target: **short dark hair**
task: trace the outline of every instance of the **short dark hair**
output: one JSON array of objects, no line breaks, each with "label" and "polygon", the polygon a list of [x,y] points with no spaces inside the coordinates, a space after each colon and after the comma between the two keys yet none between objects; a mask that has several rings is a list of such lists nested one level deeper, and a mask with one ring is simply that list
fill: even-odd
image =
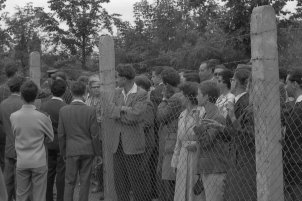
[{"label": "short dark hair", "polygon": [[227,69],[219,73],[219,76],[223,77],[222,78],[223,83],[224,83],[226,84],[228,89],[232,88],[231,87],[231,79],[232,79],[234,74],[233,73],[231,70]]},{"label": "short dark hair", "polygon": [[179,87],[181,91],[182,91],[184,96],[190,100],[191,104],[196,105],[198,105],[197,94],[198,96],[198,83],[194,82],[184,82],[186,83],[182,83]]},{"label": "short dark hair", "polygon": [[207,66],[208,71],[209,69],[213,70],[211,71],[214,72],[216,66],[220,64],[220,60],[216,59],[212,59],[208,60],[202,63],[203,65],[205,63]]},{"label": "short dark hair", "polygon": [[120,77],[124,77],[129,80],[133,80],[134,79],[136,74],[135,71],[134,67],[130,64],[121,64],[119,65],[118,65],[116,70],[118,74]]},{"label": "short dark hair", "polygon": [[20,89],[22,85],[25,81],[25,78],[20,76],[15,76],[17,77],[13,77],[8,80],[7,84],[9,88],[11,93],[16,93],[20,92]]},{"label": "short dark hair", "polygon": [[190,72],[192,73],[185,73],[184,76],[185,80],[186,78],[186,82],[193,82],[200,83],[200,78],[198,73],[194,73]]},{"label": "short dark hair", "polygon": [[289,76],[289,80],[292,82],[297,82],[300,87],[302,87],[302,69],[300,68],[295,68],[291,70],[291,72],[290,70],[288,74]]},{"label": "short dark hair", "polygon": [[199,86],[199,89],[203,95],[208,95],[209,99],[209,103],[210,102],[215,104],[217,100],[220,95],[220,92],[218,87],[216,83],[217,82],[211,81],[206,81],[202,82]]},{"label": "short dark hair", "polygon": [[288,72],[286,68],[282,67],[280,67],[279,70],[279,79],[282,80],[286,81],[287,76]]},{"label": "short dark hair", "polygon": [[246,69],[245,69],[241,68],[243,69],[238,69],[235,71],[234,78],[235,78],[239,81],[240,85],[245,86],[247,86],[248,81],[251,74],[251,71]]},{"label": "short dark hair", "polygon": [[77,80],[77,81],[82,82],[86,85],[88,85],[89,81],[89,77],[87,76],[80,76]]},{"label": "short dark hair", "polygon": [[14,74],[16,74],[18,70],[17,66],[12,64],[8,64],[5,68],[5,73],[8,78],[10,78],[14,76],[16,75]]},{"label": "short dark hair", "polygon": [[147,91],[149,91],[151,87],[151,82],[148,78],[148,77],[144,75],[139,75],[141,76],[136,76],[135,79],[135,83],[140,87]]},{"label": "short dark hair", "polygon": [[73,96],[79,97],[85,95],[86,91],[86,87],[84,83],[77,81],[78,82],[74,82],[71,87],[71,92]]},{"label": "short dark hair", "polygon": [[152,68],[152,72],[154,72],[156,76],[160,76],[162,72],[165,68],[164,66],[156,66]]},{"label": "short dark hair", "polygon": [[29,80],[24,83],[23,84],[21,87],[21,95],[23,99],[26,103],[30,103],[34,102],[37,97],[38,93],[38,87],[33,81]]},{"label": "short dark hair", "polygon": [[67,86],[66,87],[66,82],[62,80],[56,80],[52,83],[51,88],[51,94],[52,92],[53,96],[60,97],[65,93]]},{"label": "short dark hair", "polygon": [[55,73],[55,77],[58,77],[64,80],[65,81],[67,81],[67,77],[65,72],[61,71],[59,71]]},{"label": "short dark hair", "polygon": [[166,85],[167,84],[172,85],[170,86],[177,87],[179,85],[180,81],[180,77],[178,73],[175,69],[171,68],[168,68],[163,71],[161,76],[162,76],[163,83]]}]

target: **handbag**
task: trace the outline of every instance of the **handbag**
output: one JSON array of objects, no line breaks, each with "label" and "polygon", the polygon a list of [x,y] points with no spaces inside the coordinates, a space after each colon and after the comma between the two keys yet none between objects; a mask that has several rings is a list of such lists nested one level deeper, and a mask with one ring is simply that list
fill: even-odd
[{"label": "handbag", "polygon": [[194,195],[198,196],[199,195],[204,191],[204,188],[201,176],[200,174],[199,177],[193,188],[193,191]]}]

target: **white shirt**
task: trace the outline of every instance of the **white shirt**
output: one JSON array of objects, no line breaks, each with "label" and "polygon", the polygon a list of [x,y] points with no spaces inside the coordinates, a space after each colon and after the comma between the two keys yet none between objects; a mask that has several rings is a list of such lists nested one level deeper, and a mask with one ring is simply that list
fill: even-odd
[{"label": "white shirt", "polygon": [[244,95],[248,92],[244,92],[240,94],[236,96],[235,97],[235,103]]},{"label": "white shirt", "polygon": [[134,94],[137,93],[137,89],[138,89],[137,85],[134,83],[132,87],[128,92],[126,95],[124,88],[122,91],[122,93],[124,97],[124,101],[127,102],[128,97],[130,94]]},{"label": "white shirt", "polygon": [[231,93],[229,91],[229,93],[225,95],[221,95],[218,99],[217,98],[216,105],[219,109],[219,110],[224,117],[226,117],[228,113],[228,104],[232,104],[232,106],[235,102],[235,96]]},{"label": "white shirt", "polygon": [[301,96],[297,96],[299,97],[297,98],[295,103],[299,103],[302,102],[302,95],[299,95]]},{"label": "white shirt", "polygon": [[58,100],[64,102],[62,98],[53,96],[51,99],[54,100]]}]

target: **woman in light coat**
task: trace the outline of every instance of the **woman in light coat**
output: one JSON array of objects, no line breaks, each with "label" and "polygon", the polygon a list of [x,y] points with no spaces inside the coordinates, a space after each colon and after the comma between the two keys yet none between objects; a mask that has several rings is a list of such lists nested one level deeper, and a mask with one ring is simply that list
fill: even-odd
[{"label": "woman in light coat", "polygon": [[174,201],[192,201],[197,200],[197,196],[193,194],[193,189],[195,184],[197,180],[197,164],[199,153],[199,147],[197,137],[194,132],[193,129],[200,121],[204,116],[205,112],[204,107],[199,107],[197,99],[198,87],[196,83],[186,82],[180,88],[184,96],[184,103],[186,108],[181,114],[178,122],[177,139],[171,163],[171,167],[175,168],[176,174],[176,184],[175,188]]}]

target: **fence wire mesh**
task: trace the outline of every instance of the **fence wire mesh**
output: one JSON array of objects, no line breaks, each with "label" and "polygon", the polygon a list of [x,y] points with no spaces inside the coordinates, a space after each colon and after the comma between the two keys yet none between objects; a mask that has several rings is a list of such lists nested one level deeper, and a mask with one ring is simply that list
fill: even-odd
[{"label": "fence wire mesh", "polygon": [[[301,91],[302,74],[296,78],[292,75],[278,84],[267,82],[267,85],[260,84],[253,78],[250,64],[246,64],[251,59],[245,59],[238,61],[229,61],[224,63],[227,67],[245,63],[231,69],[231,75],[225,70],[215,75],[213,79],[199,84],[191,82],[186,82],[178,86],[171,87],[177,78],[171,70],[161,77],[167,81],[145,92],[144,81],[140,82],[136,79],[137,88],[131,93],[124,96],[121,88],[117,88],[113,93],[105,92],[88,97],[86,104],[96,108],[98,122],[101,130],[98,139],[104,143],[99,149],[103,150],[102,157],[96,157],[92,166],[91,192],[88,200],[99,200],[103,191],[114,191],[118,201],[147,201],[151,200],[168,201],[192,201],[196,200],[217,201],[256,201],[258,195],[266,190],[257,188],[257,183],[262,183],[261,177],[263,173],[270,178],[271,184],[275,184],[276,190],[282,185],[285,201],[302,201],[302,104],[294,91],[298,87]],[[296,37],[301,36],[302,29],[280,29],[279,33],[284,40],[278,42],[280,66],[287,69],[301,65],[299,43],[295,42]],[[80,179],[77,180],[75,200],[80,196]],[[244,35],[229,40],[241,39],[250,36]],[[105,193],[105,200],[112,196]],[[275,131],[276,135],[266,135]],[[275,164],[268,167],[268,163]],[[301,85],[297,87],[294,82]]]}]

